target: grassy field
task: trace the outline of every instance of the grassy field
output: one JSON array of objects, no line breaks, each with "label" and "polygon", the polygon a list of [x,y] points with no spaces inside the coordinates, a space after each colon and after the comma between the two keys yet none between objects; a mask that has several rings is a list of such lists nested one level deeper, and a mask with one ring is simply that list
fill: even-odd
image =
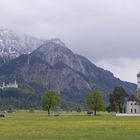
[{"label": "grassy field", "polygon": [[100,114],[99,116],[95,117],[83,116],[76,113],[72,115],[67,113],[66,112],[63,116],[55,117],[54,116],[48,117],[46,113],[45,112],[31,113],[23,112],[19,112],[17,113],[9,114],[4,118],[0,118],[0,140],[112,140],[140,140],[140,117],[115,117],[114,115],[110,114]]}]

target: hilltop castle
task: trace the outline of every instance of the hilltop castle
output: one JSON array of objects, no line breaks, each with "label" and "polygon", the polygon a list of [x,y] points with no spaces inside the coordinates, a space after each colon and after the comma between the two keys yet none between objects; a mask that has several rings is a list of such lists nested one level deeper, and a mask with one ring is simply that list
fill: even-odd
[{"label": "hilltop castle", "polygon": [[14,83],[5,84],[7,83],[3,82],[2,85],[0,85],[0,89],[13,88],[18,88],[18,83],[17,85],[16,79]]}]

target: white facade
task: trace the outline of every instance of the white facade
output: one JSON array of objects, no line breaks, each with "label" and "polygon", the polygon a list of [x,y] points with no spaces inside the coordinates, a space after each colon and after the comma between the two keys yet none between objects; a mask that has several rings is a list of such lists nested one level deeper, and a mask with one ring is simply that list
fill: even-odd
[{"label": "white facade", "polygon": [[13,88],[18,88],[18,85],[16,81],[13,83],[5,84],[5,83],[4,81],[1,87],[0,85],[0,89]]},{"label": "white facade", "polygon": [[140,114],[140,105],[135,101],[128,101],[127,104],[127,108],[126,113],[131,114]]}]

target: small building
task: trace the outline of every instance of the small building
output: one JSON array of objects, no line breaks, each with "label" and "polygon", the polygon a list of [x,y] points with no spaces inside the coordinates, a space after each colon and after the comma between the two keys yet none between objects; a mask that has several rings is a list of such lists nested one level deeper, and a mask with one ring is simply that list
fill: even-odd
[{"label": "small building", "polygon": [[15,88],[18,88],[18,83],[17,85],[16,79],[14,83],[12,83],[6,84],[4,81],[0,87],[0,89]]},{"label": "small building", "polygon": [[128,99],[127,104],[126,113],[131,114],[140,114],[140,106],[137,101],[135,96],[133,95],[131,95]]}]

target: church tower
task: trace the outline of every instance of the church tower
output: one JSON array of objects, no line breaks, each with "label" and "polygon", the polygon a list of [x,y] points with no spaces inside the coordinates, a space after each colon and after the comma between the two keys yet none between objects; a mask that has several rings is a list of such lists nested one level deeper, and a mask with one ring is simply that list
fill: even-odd
[{"label": "church tower", "polygon": [[137,75],[137,91],[139,91],[140,89],[140,71]]}]

